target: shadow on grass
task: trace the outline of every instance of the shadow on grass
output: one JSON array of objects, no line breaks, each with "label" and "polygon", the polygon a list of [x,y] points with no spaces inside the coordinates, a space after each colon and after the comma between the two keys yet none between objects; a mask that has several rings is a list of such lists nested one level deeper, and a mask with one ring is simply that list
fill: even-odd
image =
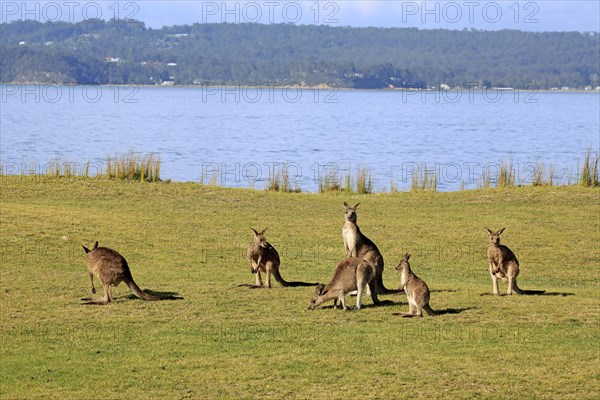
[{"label": "shadow on grass", "polygon": [[437,292],[452,293],[456,293],[457,291],[458,290],[450,289],[434,289],[429,291],[432,292],[430,293]]},{"label": "shadow on grass", "polygon": [[[566,292],[547,292],[544,290],[522,290],[522,294],[520,295],[530,296],[561,296],[563,297],[572,296],[576,295],[574,293]],[[502,293],[498,295],[494,295],[493,293],[483,293],[479,295],[482,296],[507,296],[507,294],[506,293]]]},{"label": "shadow on grass", "polygon": [[459,314],[463,312],[475,309],[477,309],[477,307],[466,307],[464,308],[454,308],[438,309],[434,309],[437,315],[455,314]]},{"label": "shadow on grass", "polygon": [[[406,305],[409,303],[398,302],[394,302],[390,300],[381,300],[379,305],[371,304],[365,304],[361,305],[361,309],[368,308],[384,307],[400,305]],[[329,305],[320,307],[318,308],[325,309],[332,309],[334,308],[333,304]],[[349,309],[355,306],[355,302],[350,302],[350,304],[346,302],[347,306]],[[339,303],[338,304],[337,308],[341,310]]]},{"label": "shadow on grass", "polygon": [[249,284],[239,284],[238,287],[247,287],[251,289],[254,289],[267,288],[267,287],[263,285]]},{"label": "shadow on grass", "polygon": [[[273,287],[278,287],[286,289],[286,288],[307,287],[316,287],[318,283],[296,282],[288,282],[292,284],[293,285],[288,286],[275,286]],[[264,285],[248,284],[238,284],[237,287],[247,287],[251,289],[255,289],[268,288],[268,287]]]},{"label": "shadow on grass", "polygon": [[[160,300],[183,300],[184,298],[180,296],[178,292],[164,291],[155,291],[147,289],[142,290],[148,294],[154,296],[160,297],[159,301]],[[125,297],[128,299],[138,299],[134,294],[130,294]]]},{"label": "shadow on grass", "polygon": [[[434,309],[436,316],[439,316],[449,314],[459,314],[465,311],[466,311],[478,308],[476,307],[467,307],[463,308],[454,308],[438,309]],[[412,316],[404,312],[395,312],[397,313],[392,313],[392,315],[405,317],[409,317]],[[427,317],[427,315],[426,311],[422,314]]]}]

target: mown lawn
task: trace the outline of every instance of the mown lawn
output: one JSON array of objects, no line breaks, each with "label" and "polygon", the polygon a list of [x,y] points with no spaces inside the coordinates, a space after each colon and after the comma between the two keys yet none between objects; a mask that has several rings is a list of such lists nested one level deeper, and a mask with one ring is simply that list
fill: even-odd
[{"label": "mown lawn", "polygon": [[[262,398],[528,398],[595,399],[600,397],[599,327],[600,190],[575,187],[514,188],[443,193],[407,193],[348,196],[340,194],[291,194],[209,187],[191,183],[164,183],[145,184],[104,180],[3,176],[0,181],[1,199],[1,305],[0,392],[2,399]],[[245,259],[245,249],[252,236],[251,228],[269,228],[266,237],[280,252],[284,279],[328,282],[336,263],[344,257],[342,235],[343,202],[361,202],[357,219],[362,231],[378,245],[386,260],[384,283],[397,288],[400,280],[394,268],[405,251],[412,252],[411,266],[432,290],[431,305],[443,315],[403,320],[392,313],[409,310],[404,295],[381,296],[395,304],[373,308],[367,295],[363,310],[346,312],[329,308],[306,311],[313,288],[283,288],[273,281],[273,289],[251,290],[237,285],[255,282]],[[82,245],[91,246],[95,240],[124,254],[140,287],[156,292],[176,292],[183,300],[145,303],[133,297],[124,284],[113,290],[117,301],[107,306],[83,306],[80,298],[91,297]],[[512,248],[521,262],[520,288],[546,290],[545,295],[492,297],[486,258],[487,228],[506,228],[502,242]]]}]

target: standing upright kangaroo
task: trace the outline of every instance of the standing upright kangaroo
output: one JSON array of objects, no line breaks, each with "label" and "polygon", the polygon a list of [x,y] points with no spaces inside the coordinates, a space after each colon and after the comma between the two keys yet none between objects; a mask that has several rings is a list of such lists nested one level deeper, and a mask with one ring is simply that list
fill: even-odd
[{"label": "standing upright kangaroo", "polygon": [[516,278],[519,274],[519,262],[513,252],[506,246],[500,244],[500,234],[506,229],[503,228],[495,232],[488,228],[484,228],[488,231],[489,237],[489,242],[487,251],[487,255],[489,266],[489,271],[492,278],[493,288],[493,294],[499,295],[498,282],[499,278],[508,283],[507,295],[511,295],[512,293],[521,294],[523,293],[517,284]]},{"label": "standing upright kangaroo", "polygon": [[366,260],[375,267],[376,274],[374,279],[377,290],[377,294],[390,294],[402,292],[400,290],[392,290],[385,288],[382,278],[384,267],[384,262],[383,257],[374,243],[361,232],[357,224],[357,215],[356,210],[360,203],[357,203],[354,207],[350,207],[347,202],[344,202],[345,216],[345,222],[342,229],[342,234],[347,257],[358,257]]},{"label": "standing upright kangaroo", "polygon": [[105,305],[109,303],[113,300],[111,286],[117,286],[122,282],[128,285],[135,296],[145,301],[151,301],[171,299],[176,299],[176,297],[170,296],[156,296],[146,293],[140,289],[133,279],[127,262],[124,257],[114,250],[106,247],[98,247],[98,241],[91,250],[84,246],[82,246],[87,255],[86,261],[90,280],[92,293],[96,294],[96,289],[94,286],[93,277],[95,273],[103,284],[104,292],[104,296],[102,300],[91,300],[86,304],[92,304]]},{"label": "standing upright kangaroo", "polygon": [[370,263],[363,259],[356,257],[350,257],[338,263],[330,283],[326,286],[322,284],[317,285],[315,292],[310,302],[308,309],[312,310],[322,303],[333,299],[335,308],[338,299],[339,299],[343,309],[347,310],[345,299],[345,295],[352,291],[357,290],[356,306],[357,310],[361,308],[362,293],[367,284],[371,287],[371,295],[373,300],[377,305],[376,291],[374,279],[375,273],[375,269]]},{"label": "standing upright kangaroo", "polygon": [[[251,228],[255,235],[253,239],[250,243],[247,249],[247,259],[250,264],[250,271],[256,275],[256,284],[252,288],[260,288],[264,287],[271,288],[271,275],[275,276],[275,280],[285,287],[310,286],[316,285],[315,283],[299,282],[289,282],[283,279],[279,272],[280,264],[280,258],[278,252],[270,243],[266,241],[264,234],[268,228],[266,228],[260,232],[256,231],[255,229]],[[263,285],[260,273],[266,273],[266,286]]]},{"label": "standing upright kangaroo", "polygon": [[403,258],[395,269],[401,271],[401,287],[403,287],[405,291],[409,305],[409,314],[402,314],[407,317],[416,316],[422,316],[422,310],[426,311],[429,315],[434,316],[436,315],[435,311],[429,306],[430,292],[427,284],[413,273],[408,261],[410,257],[410,253],[405,253]]}]

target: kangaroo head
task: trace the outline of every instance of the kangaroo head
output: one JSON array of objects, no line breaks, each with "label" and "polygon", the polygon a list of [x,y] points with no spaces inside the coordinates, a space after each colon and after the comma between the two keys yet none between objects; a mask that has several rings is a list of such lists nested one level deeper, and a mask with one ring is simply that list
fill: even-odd
[{"label": "kangaroo head", "polygon": [[488,228],[485,229],[488,231],[490,242],[496,245],[499,245],[500,243],[500,237],[501,233],[506,229],[504,227],[496,232],[493,231]]},{"label": "kangaroo head", "polygon": [[310,303],[308,307],[309,310],[312,310],[319,305],[323,303],[323,301],[321,297],[322,296],[328,292],[325,289],[326,286],[323,284],[318,284],[315,289],[315,292],[313,296],[310,301]]},{"label": "kangaroo head", "polygon": [[409,260],[410,256],[410,254],[409,253],[405,253],[402,260],[399,263],[395,268],[396,270],[400,271],[405,270],[403,269],[407,267],[410,268]]},{"label": "kangaroo head", "polygon": [[357,217],[356,211],[360,203],[355,204],[353,207],[350,207],[346,201],[342,204],[344,205],[345,213],[345,219],[352,222],[356,223]]},{"label": "kangaroo head", "polygon": [[88,253],[94,249],[96,249],[98,246],[98,241],[96,241],[94,246],[92,250],[91,250],[86,247],[82,245],[83,248],[86,253]]},{"label": "kangaroo head", "polygon": [[252,230],[255,234],[254,240],[257,245],[264,248],[270,248],[271,246],[266,240],[264,236],[264,234],[268,228],[266,228],[259,232],[251,227]]}]

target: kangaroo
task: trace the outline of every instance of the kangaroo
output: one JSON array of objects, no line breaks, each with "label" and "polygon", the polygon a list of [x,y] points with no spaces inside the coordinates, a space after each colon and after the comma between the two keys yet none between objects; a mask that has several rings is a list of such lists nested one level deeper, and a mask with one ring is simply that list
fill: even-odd
[{"label": "kangaroo", "polygon": [[410,317],[417,316],[422,317],[423,310],[433,317],[437,313],[429,306],[430,294],[429,289],[426,283],[414,274],[411,269],[409,262],[410,255],[409,253],[405,253],[402,259],[395,269],[401,272],[401,287],[403,287],[407,296],[409,307],[409,314],[403,314],[404,317]]},{"label": "kangaroo", "polygon": [[374,278],[377,290],[376,294],[390,294],[402,292],[400,290],[392,290],[385,288],[382,278],[384,267],[384,260],[376,245],[361,232],[357,224],[357,215],[356,211],[360,203],[357,203],[354,207],[350,207],[347,202],[344,202],[345,216],[345,222],[342,229],[342,234],[347,257],[358,257],[366,260],[375,267],[376,275]]},{"label": "kangaroo", "polygon": [[352,291],[357,290],[356,305],[356,309],[360,309],[363,290],[367,284],[371,289],[371,295],[374,303],[378,304],[374,279],[375,275],[375,268],[366,260],[356,257],[351,257],[339,262],[336,267],[333,277],[328,285],[318,284],[308,307],[309,311],[321,304],[330,300],[334,300],[334,309],[339,298],[343,310],[347,310],[345,299],[345,295]]},{"label": "kangaroo", "polygon": [[169,296],[156,296],[146,293],[140,289],[133,279],[127,262],[124,257],[114,250],[106,247],[99,247],[96,241],[94,246],[91,250],[84,246],[82,246],[87,255],[86,261],[90,280],[92,293],[96,294],[93,278],[95,273],[103,284],[104,290],[104,295],[103,299],[90,301],[86,304],[92,304],[105,305],[113,301],[111,284],[116,287],[123,281],[129,286],[135,296],[145,301],[152,301],[170,299],[174,299],[177,297]]},{"label": "kangaroo", "polygon": [[489,271],[492,279],[493,287],[493,294],[499,295],[498,282],[499,278],[508,283],[507,295],[511,295],[512,293],[519,294],[523,293],[517,284],[516,279],[519,273],[519,263],[514,253],[506,246],[500,244],[500,234],[506,229],[504,228],[494,232],[488,228],[484,228],[488,231],[489,237],[489,242],[487,251],[487,255],[489,266]]},{"label": "kangaroo", "polygon": [[[255,235],[253,239],[250,243],[247,250],[247,258],[250,263],[250,271],[256,275],[256,284],[251,288],[263,288],[261,287],[271,288],[271,275],[284,287],[312,286],[316,283],[298,282],[289,282],[283,279],[279,272],[280,264],[280,258],[278,252],[270,243],[266,241],[264,234],[268,228],[266,228],[260,232],[256,231],[255,229],[251,228]],[[262,285],[261,272],[266,274],[266,286]]]}]

